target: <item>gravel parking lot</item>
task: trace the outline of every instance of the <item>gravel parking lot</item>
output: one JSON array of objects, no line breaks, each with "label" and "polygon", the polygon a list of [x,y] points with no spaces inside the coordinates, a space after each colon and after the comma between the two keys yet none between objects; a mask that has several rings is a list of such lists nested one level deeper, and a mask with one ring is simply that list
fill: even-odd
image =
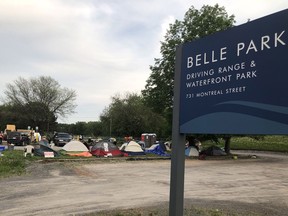
[{"label": "gravel parking lot", "polygon": [[[135,208],[162,205],[168,205],[170,184],[170,160],[136,161],[102,159],[89,162],[71,162],[35,163],[27,168],[28,175],[5,179],[1,179],[0,208],[1,215],[7,216],[24,215],[78,215],[105,210]],[[202,207],[210,207],[222,209],[230,209],[234,212],[246,212],[252,215],[287,215],[288,209],[288,155],[282,154],[250,153],[258,155],[256,159],[221,160],[205,160],[187,159],[185,163],[185,205],[191,204]]]}]

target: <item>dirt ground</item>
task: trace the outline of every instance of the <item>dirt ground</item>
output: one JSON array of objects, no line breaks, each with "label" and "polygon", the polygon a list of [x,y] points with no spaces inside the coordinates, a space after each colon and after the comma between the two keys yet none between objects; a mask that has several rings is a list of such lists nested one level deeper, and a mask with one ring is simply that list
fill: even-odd
[{"label": "dirt ground", "polygon": [[[38,162],[28,167],[28,175],[13,177],[6,179],[0,179],[1,188],[0,197],[0,216],[31,215],[87,215],[105,210],[107,212],[117,209],[131,209],[126,212],[136,209],[158,209],[157,213],[148,215],[168,215],[170,180],[170,160],[134,161],[101,159],[90,162],[58,162],[48,163]],[[241,152],[237,152],[240,157],[236,160],[208,160],[186,159],[185,164],[185,188],[184,195],[186,208],[202,208],[223,209],[231,215],[238,213],[242,215],[288,215],[288,155],[282,154],[248,153],[257,155],[256,159],[246,157],[241,159]],[[189,212],[184,215],[191,215]]]}]

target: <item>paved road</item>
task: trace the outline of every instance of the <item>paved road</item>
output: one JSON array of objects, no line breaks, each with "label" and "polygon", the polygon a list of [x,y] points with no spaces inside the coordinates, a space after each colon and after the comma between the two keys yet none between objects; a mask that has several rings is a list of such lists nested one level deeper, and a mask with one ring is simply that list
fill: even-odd
[{"label": "paved road", "polygon": [[[78,165],[72,164],[68,166],[61,163],[36,164],[30,168],[31,175],[0,180],[1,187],[0,202],[1,215],[7,216],[24,215],[62,215],[77,214],[119,208],[131,208],[154,205],[158,203],[169,201],[170,167],[170,160],[160,161],[124,161],[120,162],[110,161],[106,163],[100,161],[87,164]],[[269,215],[274,215],[277,208],[282,209],[278,215],[288,211],[288,155],[260,154],[253,152],[260,157],[255,159],[221,160],[186,160],[185,169],[185,202],[206,203],[217,202],[223,205],[235,202],[235,206],[230,207],[237,208],[242,205],[251,207],[265,208],[274,213]]]}]

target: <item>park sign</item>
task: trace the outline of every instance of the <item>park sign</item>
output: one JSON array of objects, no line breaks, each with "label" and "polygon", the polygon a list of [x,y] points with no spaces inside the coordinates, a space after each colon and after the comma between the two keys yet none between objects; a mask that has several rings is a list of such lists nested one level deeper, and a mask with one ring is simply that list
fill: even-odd
[{"label": "park sign", "polygon": [[288,134],[288,9],[277,13],[246,23],[198,40],[181,45],[180,80],[179,131],[184,134],[190,133],[237,134]]}]

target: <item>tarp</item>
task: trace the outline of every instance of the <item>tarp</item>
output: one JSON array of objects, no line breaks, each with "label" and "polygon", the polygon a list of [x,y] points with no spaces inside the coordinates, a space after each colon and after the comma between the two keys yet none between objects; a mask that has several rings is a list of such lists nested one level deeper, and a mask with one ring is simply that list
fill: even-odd
[{"label": "tarp", "polygon": [[191,146],[185,149],[185,155],[188,156],[199,156],[199,154],[198,150],[194,147]]},{"label": "tarp", "polygon": [[89,152],[88,148],[81,142],[76,140],[73,140],[69,142],[62,147],[62,150],[64,150],[68,152],[79,152],[77,153],[84,152]]},{"label": "tarp", "polygon": [[160,144],[154,144],[147,149],[145,150],[154,150],[156,147],[157,146]]},{"label": "tarp", "polygon": [[150,153],[157,154],[157,155],[169,157],[171,155],[169,154],[168,154],[165,152],[166,148],[164,145],[165,150],[164,148],[163,150],[163,146],[159,144],[156,144],[152,145],[149,149],[145,150],[145,153]]},{"label": "tarp", "polygon": [[111,142],[105,141],[101,141],[97,143],[91,148],[91,151],[90,151],[92,155],[100,157],[104,156],[105,157],[112,157],[123,156],[123,154],[116,145]]},{"label": "tarp", "polygon": [[44,145],[48,147],[50,147],[50,145],[48,141],[49,140],[43,139],[38,142],[38,143],[42,145]]},{"label": "tarp", "polygon": [[121,147],[121,151],[129,155],[145,155],[145,153],[141,147],[138,143],[134,141],[131,141],[125,145],[122,145]]},{"label": "tarp", "polygon": [[34,149],[34,155],[36,156],[40,156],[44,157],[44,152],[52,152],[54,153],[54,157],[58,157],[59,156],[58,152],[47,146],[40,143],[36,144],[33,145]]},{"label": "tarp", "polygon": [[79,153],[67,153],[68,155],[73,156],[88,157],[92,157],[92,154],[89,152],[83,152]]},{"label": "tarp", "polygon": [[216,146],[213,145],[202,151],[201,150],[201,155],[204,154],[202,155],[215,156],[220,156],[227,155],[225,151],[223,151],[220,147]]}]

